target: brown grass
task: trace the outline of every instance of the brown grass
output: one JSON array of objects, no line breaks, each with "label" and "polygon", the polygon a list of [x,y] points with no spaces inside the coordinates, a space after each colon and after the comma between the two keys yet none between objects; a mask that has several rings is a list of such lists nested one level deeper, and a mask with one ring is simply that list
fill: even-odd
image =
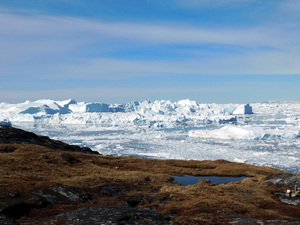
[{"label": "brown grass", "polygon": [[[222,160],[210,161],[159,160],[142,158],[93,155],[53,150],[35,145],[1,145],[0,146],[0,194],[10,189],[26,193],[38,188],[46,188],[56,186],[77,186],[92,190],[104,185],[121,184],[125,189],[126,194],[122,197],[115,197],[95,196],[92,204],[109,205],[124,204],[125,200],[131,196],[144,196],[145,200],[138,207],[157,206],[157,212],[174,216],[173,223],[178,224],[224,224],[236,217],[256,218],[264,220],[279,219],[299,219],[299,206],[288,205],[280,202],[274,192],[279,191],[285,191],[284,187],[275,186],[264,182],[265,178],[270,175],[284,172],[277,169],[266,167],[259,167],[241,163],[234,163]],[[173,183],[172,176],[185,174],[197,175],[246,176],[250,177],[242,181],[216,185],[204,180],[200,181],[196,184],[185,186]],[[61,212],[68,207],[50,207],[43,211],[36,212],[26,218],[20,219],[20,223],[26,224],[29,218],[38,215],[42,217]]]}]

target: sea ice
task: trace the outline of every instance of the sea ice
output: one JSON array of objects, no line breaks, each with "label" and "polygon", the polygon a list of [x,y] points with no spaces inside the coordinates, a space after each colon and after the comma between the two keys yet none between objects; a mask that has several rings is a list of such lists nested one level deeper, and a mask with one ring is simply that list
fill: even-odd
[{"label": "sea ice", "polygon": [[210,138],[231,139],[251,139],[249,140],[262,139],[265,135],[265,133],[263,129],[259,127],[254,127],[246,125],[247,126],[238,126],[228,125],[230,126],[225,126],[218,129],[198,130],[193,130],[189,131],[188,135],[191,137]]}]

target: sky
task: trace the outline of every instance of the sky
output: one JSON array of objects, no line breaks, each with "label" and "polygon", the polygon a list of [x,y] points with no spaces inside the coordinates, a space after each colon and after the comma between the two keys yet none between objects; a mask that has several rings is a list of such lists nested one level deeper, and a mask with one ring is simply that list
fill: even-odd
[{"label": "sky", "polygon": [[199,103],[249,103],[269,100],[300,101],[300,0],[294,0],[78,0],[0,0],[0,102],[16,103],[28,100],[46,99],[61,100],[72,98],[78,101],[114,103],[122,103],[147,99],[177,101],[183,99],[195,100]]}]

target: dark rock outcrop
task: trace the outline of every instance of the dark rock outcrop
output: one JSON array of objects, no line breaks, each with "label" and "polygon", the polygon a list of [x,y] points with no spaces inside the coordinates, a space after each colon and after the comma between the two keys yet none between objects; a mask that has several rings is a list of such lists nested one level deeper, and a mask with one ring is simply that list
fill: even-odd
[{"label": "dark rock outcrop", "polygon": [[146,209],[126,208],[116,208],[118,207],[111,208],[101,207],[96,205],[85,207],[69,212],[59,215],[53,220],[41,223],[45,225],[48,224],[52,224],[53,222],[57,222],[61,224],[72,225],[89,225],[93,224],[109,225],[170,225],[170,217],[157,214],[151,211]]},{"label": "dark rock outcrop", "polygon": [[291,187],[298,186],[300,189],[300,175],[298,174],[276,174],[271,176],[266,179],[266,182],[270,182],[276,185],[286,185]]},{"label": "dark rock outcrop", "polygon": [[91,194],[87,193],[83,188],[75,187],[59,186],[57,187],[48,188],[42,189],[36,189],[29,193],[24,193],[23,199],[20,193],[12,191],[4,193],[11,199],[6,199],[6,202],[2,202],[0,205],[0,213],[10,218],[17,219],[30,212],[34,209],[41,209],[46,207],[50,205],[59,204],[78,204],[86,202],[92,199]]},{"label": "dark rock outcrop", "polygon": [[85,202],[92,199],[91,195],[90,195],[83,190],[82,188],[76,187],[68,187],[62,186],[60,187],[55,187],[51,188],[51,190],[65,197],[70,201],[77,202]]},{"label": "dark rock outcrop", "polygon": [[298,197],[290,197],[286,196],[283,194],[279,195],[279,197],[280,201],[287,204],[294,205],[296,206],[300,204],[300,197],[296,196]]},{"label": "dark rock outcrop", "polygon": [[[284,185],[288,186],[292,189],[297,188],[297,190],[300,186],[300,175],[298,174],[276,174],[272,176],[271,176],[266,179],[266,182],[268,182],[272,183],[276,185]],[[278,196],[281,201],[287,204],[294,205],[296,205],[295,206],[300,204],[300,196],[298,195],[294,197],[285,196],[287,195],[284,193],[277,193]]]},{"label": "dark rock outcrop", "polygon": [[113,185],[108,184],[110,185],[105,185],[98,188],[99,189],[98,191],[101,195],[109,197],[117,196],[121,196],[124,195],[124,189],[121,185],[111,184]]},{"label": "dark rock outcrop", "polygon": [[70,145],[60,141],[51,139],[49,137],[45,136],[40,136],[35,134],[31,132],[25,131],[24,130],[8,126],[0,126],[0,144],[33,144],[42,146],[47,147],[52,149],[56,149],[73,152],[76,152],[92,154],[99,154],[98,152],[94,151],[87,147],[81,147],[74,145]]},{"label": "dark rock outcrop", "polygon": [[18,191],[10,190],[12,191],[7,191],[5,194],[10,197],[13,198],[17,198],[21,197],[21,195]]},{"label": "dark rock outcrop", "polygon": [[44,189],[37,189],[32,192],[33,196],[30,198],[33,200],[46,203],[47,204],[54,204],[66,202],[82,202],[82,203],[92,199],[92,198],[93,197],[82,188],[78,187],[57,186],[59,187],[55,187]]}]

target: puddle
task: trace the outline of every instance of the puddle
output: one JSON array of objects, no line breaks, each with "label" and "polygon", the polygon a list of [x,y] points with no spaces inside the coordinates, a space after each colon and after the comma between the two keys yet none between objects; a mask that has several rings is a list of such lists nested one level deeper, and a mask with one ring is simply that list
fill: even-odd
[{"label": "puddle", "polygon": [[212,183],[221,184],[232,182],[242,181],[244,179],[248,177],[232,177],[214,176],[199,176],[185,175],[183,176],[173,176],[174,180],[174,183],[176,183],[184,185],[190,185],[195,184],[200,180],[208,180]]}]

